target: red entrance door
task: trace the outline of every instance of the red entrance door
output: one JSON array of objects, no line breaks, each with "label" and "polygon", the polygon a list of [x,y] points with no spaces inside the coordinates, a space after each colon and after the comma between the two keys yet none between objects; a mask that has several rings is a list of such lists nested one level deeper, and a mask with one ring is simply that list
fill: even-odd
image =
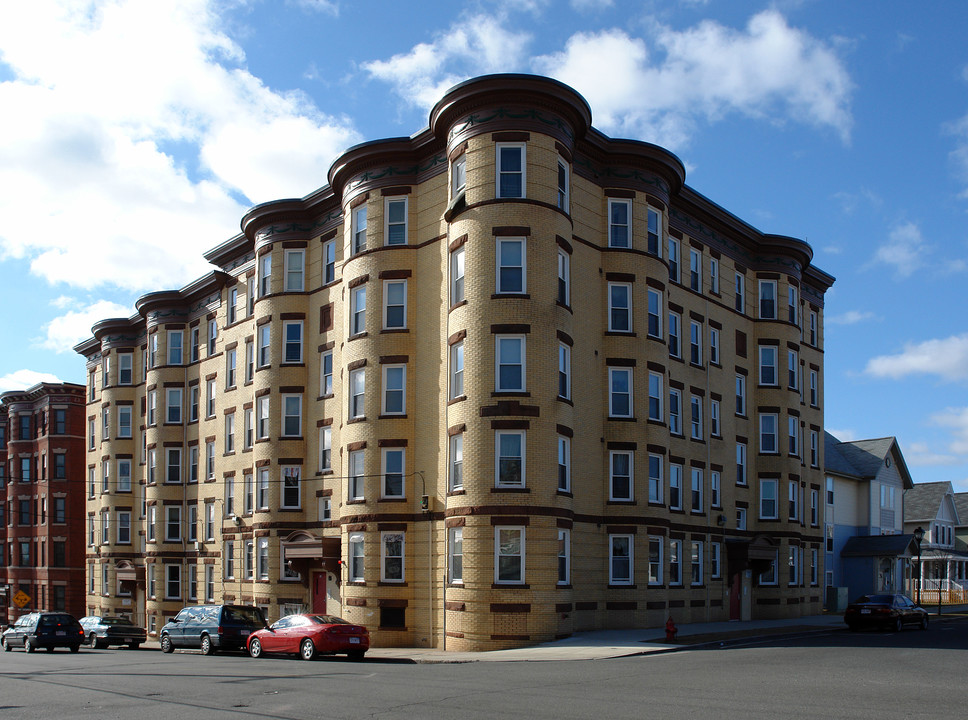
[{"label": "red entrance door", "polygon": [[326,614],[327,610],[326,581],[326,572],[320,572],[313,575],[313,597],[312,602],[313,612],[317,614]]},{"label": "red entrance door", "polygon": [[742,573],[735,573],[732,577],[732,581],[729,592],[730,612],[730,620],[741,620],[741,587],[742,583],[741,579]]}]

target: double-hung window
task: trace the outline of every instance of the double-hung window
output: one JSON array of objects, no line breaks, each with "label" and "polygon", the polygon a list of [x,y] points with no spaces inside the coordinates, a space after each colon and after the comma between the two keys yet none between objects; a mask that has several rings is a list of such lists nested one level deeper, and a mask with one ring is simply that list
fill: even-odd
[{"label": "double-hung window", "polygon": [[496,241],[497,249],[496,286],[496,294],[526,294],[526,249],[525,238],[514,238],[498,237]]},{"label": "double-hung window", "polygon": [[348,554],[349,572],[349,580],[352,582],[363,582],[364,578],[364,537],[362,533],[354,533],[349,536],[349,550]]},{"label": "double-hung window", "polygon": [[225,387],[228,389],[236,386],[237,378],[237,348],[233,348],[225,351],[226,364]]},{"label": "double-hung window", "polygon": [[799,495],[800,493],[799,482],[795,480],[790,480],[788,487],[788,518],[791,520],[799,520]]},{"label": "double-hung window", "polygon": [[608,199],[608,246],[614,248],[631,248],[631,200],[625,199]]},{"label": "double-hung window", "polygon": [[715,258],[710,258],[710,263],[709,267],[710,273],[710,289],[712,293],[719,294],[719,261]]},{"label": "double-hung window", "polygon": [[680,245],[679,241],[670,237],[668,240],[668,249],[667,258],[669,270],[669,279],[671,282],[680,283],[681,279],[680,270]]},{"label": "double-hung window", "polygon": [[695,587],[703,584],[703,541],[691,541],[691,584]]},{"label": "double-hung window", "polygon": [[767,385],[774,386],[778,384],[777,373],[777,347],[770,345],[759,345],[759,381],[760,385]]},{"label": "double-hung window", "polygon": [[631,585],[633,581],[633,542],[634,536],[630,534],[614,534],[609,536],[609,585]]},{"label": "double-hung window", "polygon": [[183,365],[183,331],[168,331],[168,365]]},{"label": "double-hung window", "polygon": [[451,305],[453,306],[465,300],[465,248],[462,246],[453,251],[450,258],[451,296]]},{"label": "double-hung window", "polygon": [[649,585],[661,585],[662,581],[663,557],[662,559],[663,540],[659,537],[649,537],[649,576],[648,581]]},{"label": "double-hung window", "polygon": [[720,401],[710,399],[710,434],[714,437],[721,437],[720,414]]},{"label": "double-hung window", "polygon": [[608,283],[608,309],[609,313],[608,328],[609,332],[631,332],[632,328],[631,312],[632,312],[631,304],[632,286],[627,283]]},{"label": "double-hung window", "polygon": [[633,417],[632,378],[632,369],[625,367],[609,367],[609,417]]},{"label": "double-hung window", "polygon": [[719,343],[720,334],[719,330],[715,328],[710,328],[709,352],[710,358],[710,363],[716,365],[720,365],[720,341]]},{"label": "double-hung window", "polygon": [[235,413],[233,412],[225,415],[224,449],[225,453],[232,453],[235,449]]},{"label": "double-hung window", "polygon": [[774,479],[760,479],[760,519],[778,519],[778,499],[777,492],[778,480]]},{"label": "double-hung window", "polygon": [[118,492],[131,492],[131,473],[132,461],[129,459],[121,459],[117,461],[117,473],[118,471],[117,488]]},{"label": "double-hung window", "polygon": [[407,325],[407,280],[386,280],[384,284],[384,329],[404,329]]},{"label": "double-hung window", "polygon": [[132,438],[132,406],[118,406],[118,438]]},{"label": "double-hung window", "polygon": [[662,335],[662,328],[661,324],[662,312],[662,295],[657,291],[650,289],[647,291],[648,301],[648,336],[661,339]]},{"label": "double-hung window", "polygon": [[702,347],[702,325],[694,321],[690,323],[690,364],[697,366],[701,366],[703,362]]},{"label": "double-hung window", "polygon": [[182,417],[182,394],[183,392],[181,388],[168,388],[166,391],[166,417],[165,422],[169,424],[176,424],[181,423]]},{"label": "double-hung window", "polygon": [[320,458],[319,467],[320,471],[328,471],[332,469],[332,426],[324,426],[319,429],[319,436]]},{"label": "double-hung window", "polygon": [[450,491],[455,491],[463,489],[463,475],[462,471],[463,457],[463,434],[458,433],[450,437],[449,487]]},{"label": "double-hung window", "polygon": [[216,412],[215,408],[216,390],[216,382],[214,378],[206,381],[206,417],[214,417]]},{"label": "double-hung window", "polygon": [[792,415],[788,417],[788,451],[791,456],[799,457],[800,453],[800,444],[799,440],[800,430],[798,417]]},{"label": "double-hung window", "polygon": [[776,281],[759,280],[759,315],[760,319],[768,319],[775,320],[777,317],[777,296],[776,298],[777,288]]},{"label": "double-hung window", "polygon": [[669,581],[670,585],[682,585],[682,540],[670,540],[669,545]]},{"label": "double-hung window", "polygon": [[663,470],[664,460],[661,455],[654,454],[650,454],[648,458],[649,464],[649,503],[655,504],[659,504],[663,503]]},{"label": "double-hung window", "polygon": [[717,469],[710,472],[710,503],[711,507],[717,508],[721,507],[721,473]]},{"label": "double-hung window", "polygon": [[451,183],[452,199],[457,197],[465,191],[466,185],[466,155],[462,154],[453,161],[451,168]]},{"label": "double-hung window", "polygon": [[181,482],[181,448],[166,448],[166,473],[165,482],[177,484]]},{"label": "double-hung window", "polygon": [[704,509],[703,498],[704,483],[703,478],[703,469],[694,467],[691,470],[691,499],[690,508],[692,513],[702,513]]},{"label": "double-hung window", "polygon": [[690,250],[690,287],[693,291],[702,292],[701,259],[701,251],[692,247]]},{"label": "double-hung window", "polygon": [[119,377],[119,385],[131,385],[133,381],[133,355],[130,353],[122,353],[118,355]]},{"label": "double-hung window", "polygon": [[258,328],[258,366],[261,368],[268,367],[271,361],[271,327],[268,323]]},{"label": "double-hung window", "polygon": [[746,376],[738,373],[735,378],[735,414],[741,416],[746,416]]},{"label": "double-hung window", "polygon": [[285,254],[285,288],[286,292],[302,292],[305,288],[304,276],[305,272],[305,250],[287,250]]},{"label": "double-hung window", "polygon": [[747,485],[747,447],[745,443],[739,442],[736,445],[736,483],[739,485]]},{"label": "double-hung window", "polygon": [[285,466],[281,468],[282,481],[281,498],[281,507],[284,509],[297,509],[301,507],[301,467],[297,466]]},{"label": "double-hung window", "polygon": [[383,403],[382,414],[387,415],[402,415],[406,413],[406,365],[383,365]]},{"label": "double-hung window", "polygon": [[677,435],[682,435],[682,405],[681,390],[672,388],[669,394],[669,424],[670,434]]},{"label": "double-hung window", "polygon": [[570,399],[571,395],[571,348],[567,345],[563,343],[559,343],[559,349],[558,358],[559,362],[558,381],[558,397],[566,399]]},{"label": "double-hung window", "polygon": [[818,372],[812,369],[809,374],[809,381],[810,385],[809,390],[809,402],[812,407],[818,407]]},{"label": "double-hung window", "polygon": [[355,335],[363,333],[366,328],[365,321],[366,299],[366,285],[361,285],[351,290],[350,331],[350,335]]},{"label": "double-hung window", "polygon": [[777,438],[778,430],[778,415],[769,413],[764,413],[759,415],[760,421],[760,453],[774,454],[778,452],[778,442]]},{"label": "double-hung window", "polygon": [[284,345],[283,360],[284,363],[295,364],[301,363],[303,359],[302,355],[303,341],[302,343],[303,329],[303,325],[301,320],[283,322],[283,341]]},{"label": "double-hung window", "polygon": [[238,291],[238,287],[233,287],[228,290],[226,306],[226,326],[231,325],[235,323],[237,319]]},{"label": "double-hung window", "polygon": [[610,451],[609,501],[633,501],[633,455],[631,451]]},{"label": "double-hung window", "polygon": [[557,533],[558,535],[558,572],[557,585],[566,585],[570,583],[570,530],[559,528]]},{"label": "double-hung window", "polygon": [[495,336],[496,362],[495,372],[496,382],[496,392],[523,392],[525,388],[526,366],[526,340],[525,336],[500,336]]},{"label": "double-hung window", "polygon": [[661,215],[655,210],[649,207],[648,212],[647,243],[647,251],[654,255],[661,256]]},{"label": "double-hung window", "polygon": [[525,580],[525,555],[526,547],[525,528],[518,526],[496,526],[494,532],[495,560],[495,584],[523,584]]},{"label": "double-hung window", "polygon": [[570,306],[570,257],[564,250],[559,249],[557,254],[558,268],[557,302],[565,306]]},{"label": "double-hung window", "polygon": [[526,456],[525,431],[495,431],[495,447],[496,451],[495,464],[495,478],[497,487],[525,487],[526,479]]},{"label": "double-hung window", "polygon": [[385,448],[382,450],[383,478],[382,497],[387,498],[401,498],[405,496],[404,478],[405,474],[405,450],[401,448]]},{"label": "double-hung window", "polygon": [[166,519],[165,524],[165,542],[177,542],[181,540],[181,506],[176,505],[165,506]]},{"label": "double-hung window", "polygon": [[216,344],[218,333],[218,328],[217,321],[213,319],[209,321],[208,328],[208,341],[207,356],[212,358],[216,353]]},{"label": "double-hung window", "polygon": [[459,341],[450,346],[450,399],[455,399],[464,396],[464,345],[463,341]]},{"label": "double-hung window", "polygon": [[363,368],[351,371],[349,381],[350,394],[349,403],[349,412],[350,418],[361,418],[365,416],[364,400],[365,386],[365,373]]},{"label": "double-hung window", "polygon": [[657,373],[649,372],[649,405],[648,416],[649,420],[661,422],[663,419],[663,376]]},{"label": "double-hung window", "polygon": [[267,252],[260,257],[259,266],[259,297],[267,297],[271,292],[271,282],[272,258],[271,253]]},{"label": "double-hung window", "polygon": [[703,428],[702,397],[692,395],[690,400],[691,439],[703,440]]},{"label": "double-hung window", "polygon": [[267,466],[258,469],[256,492],[256,508],[259,510],[269,510],[269,492],[270,470]]},{"label": "double-hung window", "polygon": [[365,460],[364,451],[360,450],[350,452],[348,457],[349,477],[348,489],[349,495],[348,500],[360,500],[364,498],[365,484],[364,464]]},{"label": "double-hung window", "polygon": [[256,435],[258,439],[265,439],[269,437],[269,396],[257,397],[256,406],[257,411],[256,422]]},{"label": "double-hung window", "polygon": [[668,316],[668,322],[669,330],[668,341],[669,353],[671,357],[681,358],[681,318],[678,313],[670,312]]},{"label": "double-hung window", "polygon": [[799,326],[799,310],[798,293],[797,288],[792,285],[788,287],[788,322],[795,325]]},{"label": "double-hung window", "polygon": [[559,434],[557,438],[558,452],[558,490],[562,492],[569,492],[571,488],[571,442],[570,438]]},{"label": "double-hung window", "polygon": [[793,350],[788,350],[788,387],[795,390],[799,389],[799,362],[798,353]]},{"label": "double-hung window", "polygon": [[567,214],[569,211],[569,171],[568,164],[559,156],[557,164],[557,207]]},{"label": "double-hung window", "polygon": [[404,582],[405,578],[404,562],[405,534],[400,532],[382,532],[381,537],[381,582]]},{"label": "double-hung window", "polygon": [[385,244],[389,246],[396,245],[406,245],[408,237],[407,229],[408,223],[408,198],[404,197],[389,197],[385,198],[384,214],[385,218]]},{"label": "double-hung window", "polygon": [[282,414],[282,435],[285,437],[300,437],[302,433],[302,395],[298,394],[289,394],[281,396]]},{"label": "double-hung window", "polygon": [[736,312],[737,311],[745,315],[745,276],[742,274],[737,272],[735,275],[735,297],[734,299]]},{"label": "double-hung window", "polygon": [[497,143],[496,148],[497,161],[496,166],[496,198],[524,198],[526,183],[526,150],[524,144],[511,144]]},{"label": "double-hung window", "polygon": [[669,508],[675,510],[682,510],[682,483],[683,469],[681,464],[671,464],[669,476]]},{"label": "double-hung window", "polygon": [[323,244],[323,283],[328,284],[335,281],[335,251],[336,245],[335,240],[330,240]]},{"label": "double-hung window", "polygon": [[352,241],[353,255],[356,255],[366,250],[367,244],[366,234],[367,230],[367,208],[365,204],[352,211]]},{"label": "double-hung window", "polygon": [[320,362],[320,393],[321,397],[325,397],[332,396],[334,392],[333,387],[333,354],[331,350],[322,352]]}]

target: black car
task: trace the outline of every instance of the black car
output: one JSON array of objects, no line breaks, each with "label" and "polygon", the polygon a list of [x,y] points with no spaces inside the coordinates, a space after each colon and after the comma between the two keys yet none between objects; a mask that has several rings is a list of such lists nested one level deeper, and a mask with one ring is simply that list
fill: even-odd
[{"label": "black car", "polygon": [[178,648],[199,648],[205,656],[212,654],[218,650],[244,650],[250,633],[268,626],[260,609],[254,606],[234,605],[201,605],[185,607],[161,629],[160,644],[163,652],[169,653]]},{"label": "black car", "polygon": [[132,649],[136,649],[146,641],[146,630],[123,617],[113,616],[85,616],[79,621],[86,634],[86,642],[95,648],[104,648],[114,645],[125,645]]},{"label": "black car", "polygon": [[23,616],[5,630],[0,638],[0,643],[5,651],[9,652],[15,647],[23,647],[28,654],[38,648],[45,648],[51,652],[57,647],[67,647],[72,652],[77,652],[84,639],[84,631],[75,617],[69,614],[60,612],[34,612]]},{"label": "black car", "polygon": [[873,594],[862,596],[848,606],[845,612],[844,619],[850,630],[855,631],[865,627],[878,627],[890,629],[900,632],[905,624],[916,625],[922,630],[928,629],[928,613],[903,594]]}]

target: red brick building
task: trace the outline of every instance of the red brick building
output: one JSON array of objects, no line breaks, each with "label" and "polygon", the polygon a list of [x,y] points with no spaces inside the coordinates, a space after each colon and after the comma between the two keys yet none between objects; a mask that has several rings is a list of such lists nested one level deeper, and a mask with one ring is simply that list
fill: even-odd
[{"label": "red brick building", "polygon": [[[84,614],[85,578],[85,400],[85,389],[82,385],[41,383],[24,391],[12,391],[0,395],[0,558],[0,622],[12,620],[29,610],[64,610],[79,617]],[[20,608],[16,599],[28,598]]]}]

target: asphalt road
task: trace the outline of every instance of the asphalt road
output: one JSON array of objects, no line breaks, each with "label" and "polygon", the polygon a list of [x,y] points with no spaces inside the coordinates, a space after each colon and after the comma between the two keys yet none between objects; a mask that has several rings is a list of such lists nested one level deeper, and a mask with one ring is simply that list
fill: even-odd
[{"label": "asphalt road", "polygon": [[0,654],[0,718],[72,718],[198,719],[217,718],[526,718],[533,720],[572,718],[654,718],[692,720],[699,718],[949,718],[962,716],[968,704],[968,685],[963,681],[968,640],[968,619],[935,622],[927,633],[907,628],[903,633],[837,631],[791,640],[774,640],[609,660],[556,662],[436,664],[408,664],[323,658],[310,662],[284,658],[252,659],[240,654],[208,657],[184,651],[167,656],[156,650],[90,650]]}]

